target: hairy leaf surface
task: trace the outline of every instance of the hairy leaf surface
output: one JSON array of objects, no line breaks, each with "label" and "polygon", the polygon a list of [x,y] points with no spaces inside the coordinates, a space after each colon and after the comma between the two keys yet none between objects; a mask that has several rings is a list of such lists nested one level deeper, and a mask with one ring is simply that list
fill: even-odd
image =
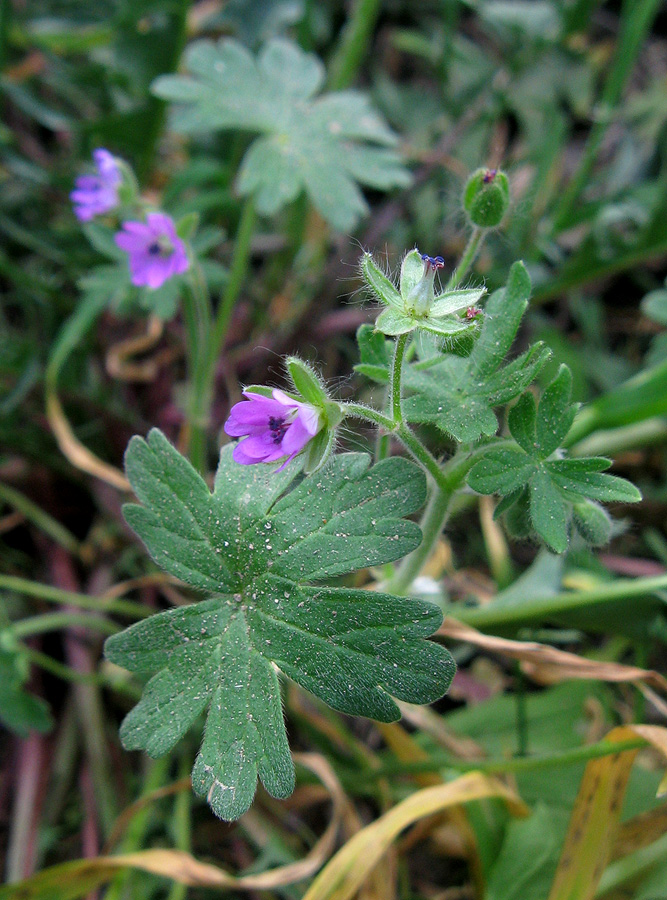
[{"label": "hairy leaf surface", "polygon": [[281,709],[278,669],[342,712],[391,722],[401,715],[393,697],[413,703],[430,702],[446,692],[455,667],[445,648],[424,639],[438,628],[442,613],[432,604],[358,589],[326,587],[312,582],[398,559],[418,546],[422,535],[417,525],[402,518],[421,507],[425,494],[424,474],[408,460],[390,457],[371,468],[367,454],[340,454],[318,474],[303,479],[296,464],[276,473],[274,465],[239,466],[232,459],[230,446],[222,451],[213,491],[157,429],[145,439],[133,438],[126,454],[126,471],[141,505],[127,505],[124,515],[162,568],[209,596],[193,605],[160,613],[107,640],[107,657],[132,671],[153,674],[138,705],[127,715],[120,732],[127,749],[144,749],[154,757],[169,751],[202,713],[208,710],[204,740],[193,770],[193,787],[222,819],[237,819],[251,804],[258,776],[272,795],[285,798],[293,788],[294,776]]},{"label": "hairy leaf surface", "polygon": [[507,522],[513,533],[521,534],[520,522],[527,510],[531,527],[551,549],[562,553],[568,546],[571,520],[584,538],[596,537],[592,543],[600,543],[600,534],[607,533],[605,513],[585,501],[636,502],[641,499],[640,493],[629,481],[603,472],[611,465],[611,461],[601,457],[565,459],[558,449],[563,443],[572,424],[577,408],[571,401],[571,375],[566,366],[561,366],[556,376],[543,393],[538,406],[531,394],[524,394],[509,412],[508,421],[511,433],[518,446],[506,448],[492,448],[468,472],[468,484],[481,494],[498,494],[504,498],[496,513],[508,513],[512,518]]}]

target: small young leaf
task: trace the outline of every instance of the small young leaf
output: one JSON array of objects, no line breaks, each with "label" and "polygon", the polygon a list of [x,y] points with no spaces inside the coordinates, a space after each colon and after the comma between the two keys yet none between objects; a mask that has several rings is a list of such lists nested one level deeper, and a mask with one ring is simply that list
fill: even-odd
[{"label": "small young leaf", "polygon": [[[509,505],[502,507],[506,528],[509,534],[516,539],[521,540],[527,538],[533,531],[530,513],[530,494],[527,487],[516,495],[508,495],[508,501],[510,496],[514,498]],[[502,500],[499,507],[503,504]]]},{"label": "small young leaf", "polygon": [[481,494],[497,494],[501,495],[512,494],[524,486],[529,480],[535,469],[535,462],[520,449],[490,449],[480,461],[475,464],[468,474],[468,483],[471,488]]},{"label": "small young leaf", "polygon": [[533,455],[535,451],[536,439],[536,406],[534,398],[530,393],[523,394],[510,411],[508,417],[508,424],[512,436],[527,454]]},{"label": "small young leaf", "polygon": [[555,484],[567,494],[577,497],[584,497],[600,501],[629,503],[640,502],[641,494],[637,488],[628,481],[620,477],[598,472],[583,472],[579,466],[570,466],[570,463],[579,463],[583,460],[572,460],[567,459],[549,461],[544,464]]},{"label": "small young leaf", "polygon": [[506,286],[492,295],[486,306],[484,325],[479,339],[471,355],[471,362],[480,376],[488,376],[497,370],[509,352],[528,304],[531,292],[531,281],[523,262],[516,262],[511,266]]},{"label": "small young leaf", "polygon": [[568,541],[568,524],[567,505],[546,471],[539,467],[530,482],[530,514],[533,527],[536,532],[550,548],[559,553],[563,552],[567,549]]},{"label": "small young leaf", "polygon": [[272,795],[284,798],[293,788],[293,771],[281,713],[279,688],[274,665],[340,711],[390,721],[400,717],[393,697],[416,703],[433,701],[448,688],[455,666],[446,649],[424,639],[438,627],[442,613],[430,603],[357,590],[316,586],[309,582],[394,560],[416,548],[422,539],[418,526],[402,517],[416,511],[425,500],[425,478],[418,468],[403,458],[388,458],[371,468],[366,454],[339,454],[318,473],[302,479],[296,462],[278,473],[273,465],[240,466],[232,460],[232,447],[223,448],[213,491],[156,429],[146,439],[133,438],[126,456],[127,474],[142,505],[126,506],[126,516],[157,562],[192,586],[209,593],[209,599],[150,617],[106,641],[107,658],[136,672],[155,672],[140,702],[122,724],[121,737],[126,747],[158,755],[170,750],[201,713],[208,709],[205,737],[193,771],[193,787],[223,819],[236,819],[250,806],[258,776]]},{"label": "small young leaf", "polygon": [[536,449],[541,459],[545,459],[562,444],[573,422],[578,406],[570,403],[572,383],[572,374],[567,366],[561,365],[556,376],[543,393],[540,399],[536,422]]},{"label": "small young leaf", "polygon": [[353,367],[356,371],[372,380],[382,384],[387,384],[390,362],[390,354],[387,341],[382,333],[376,331],[371,324],[363,324],[358,328],[356,336],[359,349],[361,362]]},{"label": "small young leaf", "polygon": [[573,520],[577,530],[587,543],[593,546],[603,546],[609,542],[612,531],[612,521],[605,509],[598,504],[590,501],[583,501],[573,505]]}]

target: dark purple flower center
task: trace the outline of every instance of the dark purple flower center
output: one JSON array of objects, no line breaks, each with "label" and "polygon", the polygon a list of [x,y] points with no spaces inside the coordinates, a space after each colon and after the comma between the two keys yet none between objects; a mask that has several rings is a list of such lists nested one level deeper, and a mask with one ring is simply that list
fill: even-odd
[{"label": "dark purple flower center", "polygon": [[167,258],[175,251],[167,235],[160,235],[148,246],[147,251],[150,256],[159,256],[163,258]]},{"label": "dark purple flower center", "polygon": [[488,184],[494,181],[497,173],[497,169],[491,169],[485,171],[483,178],[483,183]]},{"label": "dark purple flower center", "polygon": [[272,438],[274,444],[280,444],[283,439],[285,434],[289,427],[290,423],[286,423],[285,419],[272,416],[269,419],[269,428]]}]

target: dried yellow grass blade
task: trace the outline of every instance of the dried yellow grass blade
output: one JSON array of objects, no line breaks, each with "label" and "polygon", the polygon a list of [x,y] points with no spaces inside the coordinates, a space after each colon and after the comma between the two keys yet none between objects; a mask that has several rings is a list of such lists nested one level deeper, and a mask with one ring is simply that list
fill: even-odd
[{"label": "dried yellow grass blade", "polygon": [[79,860],[51,867],[21,882],[0,888],[0,900],[76,900],[109,881],[117,870],[130,867],[168,878],[185,885],[248,891],[270,890],[295,883],[310,877],[320,868],[333,850],[346,801],[344,791],[328,762],[320,754],[294,754],[295,761],[314,772],[327,788],[333,804],[332,818],[325,832],[308,854],[302,860],[255,875],[236,877],[213,865],[201,862],[187,852],[167,849],[156,849],[115,856],[106,856]]},{"label": "dried yellow grass blade", "polygon": [[157,376],[161,367],[165,362],[165,353],[159,354],[157,357],[138,361],[133,358],[154,348],[161,338],[164,330],[164,322],[156,316],[150,316],[147,323],[147,328],[144,333],[124,340],[113,346],[108,352],[106,358],[106,369],[111,376],[125,381],[148,382],[153,381]]},{"label": "dried yellow grass blade", "polygon": [[[561,856],[548,900],[592,900],[603,872],[608,863],[617,838],[619,818],[630,772],[638,750],[635,748],[589,761],[584,773]],[[604,739],[616,743],[642,737],[667,758],[667,727],[632,725],[615,728]]]},{"label": "dried yellow grass blade", "polygon": [[660,838],[667,834],[667,803],[655,809],[649,810],[630,819],[620,825],[618,831],[611,855],[611,859],[618,859],[635,852],[651,844]]},{"label": "dried yellow grass blade", "polygon": [[62,452],[73,465],[83,471],[94,476],[120,490],[130,492],[131,488],[128,481],[119,469],[101,460],[80,442],[74,434],[57,395],[53,389],[47,387],[46,402],[46,412],[49,423],[56,437],[59,446]]},{"label": "dried yellow grass blade", "polygon": [[401,831],[418,820],[460,804],[489,797],[496,797],[505,800],[511,812],[516,815],[528,815],[528,809],[516,794],[496,779],[474,771],[446,784],[426,788],[413,794],[349,840],[320,873],[302,900],[349,900],[358,889]]},{"label": "dried yellow grass blade", "polygon": [[523,671],[540,684],[552,684],[571,679],[598,680],[610,682],[636,682],[646,684],[667,693],[667,680],[656,671],[612,662],[603,662],[587,659],[578,655],[536,642],[524,642],[488,635],[452,618],[446,618],[438,632],[438,636],[468,642],[494,653],[521,661]]}]

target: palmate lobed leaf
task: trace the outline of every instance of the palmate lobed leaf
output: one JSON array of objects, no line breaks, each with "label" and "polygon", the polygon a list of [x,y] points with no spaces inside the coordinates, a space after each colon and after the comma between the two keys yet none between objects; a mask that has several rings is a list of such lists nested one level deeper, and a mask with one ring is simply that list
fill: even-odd
[{"label": "palmate lobed leaf", "polygon": [[213,492],[159,431],[153,430],[146,441],[134,437],[126,455],[126,471],[141,505],[128,505],[124,515],[163,568],[210,596],[199,603],[155,615],[106,641],[107,658],[133,671],[154,674],[141,700],[121,725],[121,739],[128,749],[144,749],[153,757],[168,752],[202,713],[208,709],[205,737],[193,771],[193,787],[222,819],[237,819],[251,804],[258,776],[272,795],[285,798],[293,789],[294,775],[282,715],[277,668],[342,712],[390,721],[401,715],[393,697],[410,702],[430,702],[443,694],[453,677],[454,663],[445,649],[425,639],[439,627],[442,613],[429,603],[359,590],[318,586],[309,582],[402,557],[421,543],[419,526],[402,518],[422,506],[425,493],[424,476],[410,461],[390,458],[371,468],[365,454],[341,454],[316,475],[301,479],[297,464],[277,473],[273,465],[239,466],[231,459],[231,446],[222,451]]},{"label": "palmate lobed leaf", "polygon": [[289,40],[276,38],[267,43],[256,59],[239,42],[226,38],[217,43],[197,40],[185,53],[186,76],[172,75],[159,77],[152,87],[156,95],[179,105],[173,120],[176,129],[187,133],[236,128],[262,134],[251,145],[241,165],[237,189],[243,194],[253,194],[260,213],[274,214],[305,190],[316,208],[334,228],[350,231],[369,209],[357,183],[383,190],[409,185],[410,176],[394,146],[397,139],[363,94],[350,90],[315,96],[324,83],[324,68],[319,59]]},{"label": "palmate lobed leaf", "polygon": [[508,514],[507,526],[518,536],[528,534],[532,528],[553,551],[564,552],[569,544],[570,523],[574,522],[580,534],[592,543],[600,544],[604,535],[610,536],[606,512],[588,501],[638,502],[641,498],[640,492],[627,480],[604,473],[612,461],[602,457],[567,459],[556,453],[571,427],[578,405],[571,403],[571,375],[567,367],[561,366],[556,376],[544,391],[538,406],[531,394],[524,394],[511,409],[508,417],[509,429],[518,446],[505,448],[491,448],[471,469],[467,477],[469,486],[481,494],[497,494],[504,498],[495,512]]}]

